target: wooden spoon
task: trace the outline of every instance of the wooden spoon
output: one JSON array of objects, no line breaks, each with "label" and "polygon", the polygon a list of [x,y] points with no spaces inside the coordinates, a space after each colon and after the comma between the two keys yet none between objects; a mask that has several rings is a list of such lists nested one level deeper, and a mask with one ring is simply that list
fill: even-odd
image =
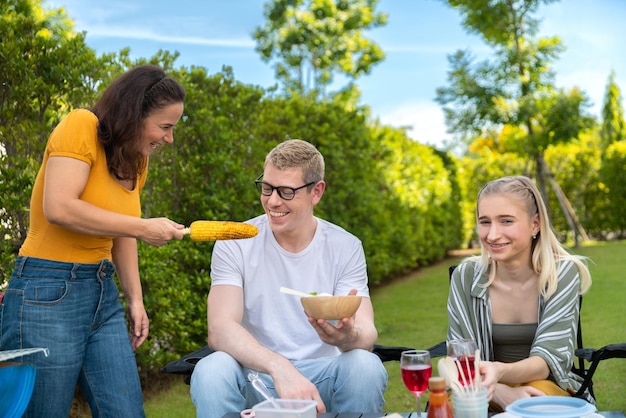
[{"label": "wooden spoon", "polygon": [[446,385],[451,388],[456,392],[463,392],[464,390],[458,380],[458,373],[455,362],[452,358],[448,357],[442,357],[438,362],[438,371],[441,376],[446,380]]},{"label": "wooden spoon", "polygon": [[285,287],[280,287],[280,292],[283,293],[302,297],[323,296],[332,296],[331,294],[325,293],[321,293],[317,295],[314,295],[296,290]]}]

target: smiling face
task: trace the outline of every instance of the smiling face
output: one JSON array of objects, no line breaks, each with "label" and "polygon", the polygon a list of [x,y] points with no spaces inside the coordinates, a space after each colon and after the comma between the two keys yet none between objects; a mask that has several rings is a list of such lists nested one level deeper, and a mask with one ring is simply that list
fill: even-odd
[{"label": "smiling face", "polygon": [[533,237],[539,230],[539,215],[530,216],[524,203],[512,195],[503,193],[480,197],[477,207],[478,232],[483,247],[488,251],[491,258],[496,262],[530,263]]},{"label": "smiling face", "polygon": [[154,110],[148,117],[143,120],[143,127],[140,150],[141,154],[147,157],[156,149],[166,143],[170,144],[173,143],[173,134],[174,128],[182,116],[184,108],[183,102],[179,103],[173,103],[162,108]]},{"label": "smiling face", "polygon": [[[297,190],[293,200],[282,199],[275,189],[270,196],[261,195],[261,202],[268,217],[270,226],[277,239],[281,236],[287,236],[295,238],[308,235],[315,227],[315,221],[313,215],[313,208],[319,201],[323,193],[325,184],[322,180],[313,185]],[[264,170],[263,181],[275,187],[282,186],[297,188],[306,184],[303,179],[303,173],[301,168],[288,168],[281,170],[271,164],[267,164]]]}]

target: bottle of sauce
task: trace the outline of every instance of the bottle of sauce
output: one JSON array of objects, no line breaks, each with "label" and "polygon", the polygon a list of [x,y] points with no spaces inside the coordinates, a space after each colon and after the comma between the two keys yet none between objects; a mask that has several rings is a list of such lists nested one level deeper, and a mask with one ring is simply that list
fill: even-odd
[{"label": "bottle of sauce", "polygon": [[448,401],[448,395],[446,389],[445,379],[441,377],[431,377],[429,380],[429,401],[427,413],[427,418],[453,418],[453,413]]}]

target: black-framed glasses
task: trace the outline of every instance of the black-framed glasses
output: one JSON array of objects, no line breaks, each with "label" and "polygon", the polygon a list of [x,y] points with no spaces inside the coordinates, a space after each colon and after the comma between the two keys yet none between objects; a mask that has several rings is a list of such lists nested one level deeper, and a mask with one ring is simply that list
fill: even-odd
[{"label": "black-framed glasses", "polygon": [[299,190],[317,183],[316,181],[308,183],[302,186],[295,188],[290,187],[286,186],[274,186],[261,180],[263,176],[263,173],[254,181],[258,191],[264,196],[271,196],[274,190],[276,190],[280,198],[286,200],[290,200],[294,199],[296,192]]}]

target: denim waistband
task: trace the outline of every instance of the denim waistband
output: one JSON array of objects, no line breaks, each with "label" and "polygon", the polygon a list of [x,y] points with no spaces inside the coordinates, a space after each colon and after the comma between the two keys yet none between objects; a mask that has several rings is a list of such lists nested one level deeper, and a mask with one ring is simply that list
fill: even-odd
[{"label": "denim waistband", "polygon": [[[110,261],[105,259],[97,263],[78,263],[64,262],[33,257],[27,256],[18,256],[16,260],[14,275],[16,277],[31,277],[37,271],[46,271],[46,278],[75,279],[91,279],[95,278],[106,279],[111,279],[115,272],[115,265]],[[37,273],[34,277],[41,276]]]}]

